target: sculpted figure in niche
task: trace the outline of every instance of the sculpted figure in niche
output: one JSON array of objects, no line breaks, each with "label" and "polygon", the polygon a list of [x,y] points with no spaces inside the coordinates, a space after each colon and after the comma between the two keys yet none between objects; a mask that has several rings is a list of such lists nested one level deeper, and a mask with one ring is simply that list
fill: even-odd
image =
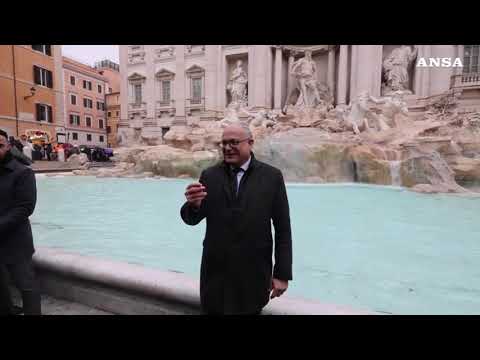
[{"label": "sculpted figure in niche", "polygon": [[409,87],[409,76],[408,71],[410,66],[417,56],[418,52],[418,48],[414,47],[412,48],[406,45],[402,45],[399,47],[394,49],[384,60],[382,66],[382,86],[384,90],[384,93],[388,93],[396,91],[406,91],[410,92]]},{"label": "sculpted figure in niche", "polygon": [[316,79],[317,70],[316,65],[311,56],[311,51],[307,50],[304,57],[298,60],[292,65],[291,74],[297,79],[300,92],[300,97],[299,97],[296,105],[302,105],[306,107],[312,107],[321,102],[320,95],[318,89],[318,82]]},{"label": "sculpted figure in niche", "polygon": [[235,68],[232,73],[227,89],[231,95],[231,103],[242,105],[246,105],[247,101],[247,87],[248,79],[247,75],[242,66],[243,64],[242,60],[238,60]]}]

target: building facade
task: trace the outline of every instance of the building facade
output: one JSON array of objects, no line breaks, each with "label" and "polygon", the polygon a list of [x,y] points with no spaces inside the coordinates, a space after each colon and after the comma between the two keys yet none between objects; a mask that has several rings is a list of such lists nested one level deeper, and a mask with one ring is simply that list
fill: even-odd
[{"label": "building facade", "polygon": [[65,134],[62,58],[60,45],[0,45],[0,129],[5,130],[10,135],[17,137],[24,135],[31,137],[40,138],[46,141],[62,141]]},{"label": "building facade", "polygon": [[107,79],[108,84],[106,93],[113,93],[120,92],[120,68],[118,64],[110,60],[101,60],[103,61],[96,62],[94,67],[99,73]]},{"label": "building facade", "polygon": [[108,88],[107,78],[103,76],[94,68],[76,61],[67,57],[63,57],[63,65],[65,104],[66,134],[66,141],[74,145],[107,146],[106,104],[105,95]]},{"label": "building facade", "polygon": [[106,95],[107,117],[107,137],[108,147],[118,147],[117,139],[118,129],[120,117],[120,92],[114,92]]},{"label": "building facade", "polygon": [[[204,120],[215,120],[223,117],[225,108],[232,102],[232,85],[240,84],[237,74],[243,74],[245,89],[244,105],[251,113],[262,109],[281,111],[290,100],[291,90],[298,86],[297,79],[291,73],[292,66],[309,51],[315,67],[314,79],[319,83],[324,84],[333,98],[334,105],[347,105],[364,90],[374,97],[384,96],[389,90],[402,89],[408,91],[407,102],[413,108],[421,108],[426,99],[456,88],[461,94],[461,100],[465,106],[476,107],[480,104],[480,83],[478,63],[478,45],[299,45],[121,45],[120,49],[121,89],[121,114],[119,132],[127,133],[133,129],[141,130],[142,135],[161,138],[172,125],[185,123],[190,116]],[[422,59],[441,58],[461,59],[463,67],[417,66],[417,60]]]},{"label": "building facade", "polygon": [[106,107],[107,131],[107,147],[117,147],[117,137],[118,125],[120,117],[120,83],[121,79],[119,70],[119,64],[113,62],[109,60],[103,60],[96,63],[95,67],[99,72],[103,76],[108,80],[107,89],[105,97]]}]

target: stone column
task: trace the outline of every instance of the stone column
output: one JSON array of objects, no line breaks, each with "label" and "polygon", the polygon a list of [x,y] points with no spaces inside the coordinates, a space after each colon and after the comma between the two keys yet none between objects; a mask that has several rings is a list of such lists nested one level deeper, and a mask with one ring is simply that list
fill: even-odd
[{"label": "stone column", "polygon": [[254,106],[255,100],[254,102],[256,88],[255,87],[255,54],[256,56],[255,49],[256,45],[251,45],[248,49],[248,107],[250,108]]},{"label": "stone column", "polygon": [[217,56],[217,84],[216,91],[217,95],[216,104],[216,109],[220,112],[222,117],[226,104],[225,105],[226,90],[226,86],[225,67],[226,69],[225,58],[220,44],[219,49]]},{"label": "stone column", "polygon": [[176,62],[175,81],[175,104],[176,110],[175,119],[172,124],[178,125],[182,125],[186,124],[185,107],[185,67],[185,45],[175,45]]},{"label": "stone column", "polygon": [[205,108],[206,114],[209,119],[216,117],[217,104],[218,95],[216,94],[217,90],[217,77],[218,57],[219,45],[206,45],[206,55],[205,78]]},{"label": "stone column", "polygon": [[[253,60],[253,80],[254,82],[252,87],[254,88],[253,99],[253,107],[259,109],[265,109],[267,106],[267,86],[268,66],[268,56],[267,51],[270,51],[269,47],[264,45],[255,45],[253,51],[254,55]],[[249,93],[251,89],[249,86]]]},{"label": "stone column", "polygon": [[146,120],[155,120],[156,118],[155,114],[156,104],[157,99],[155,92],[155,80],[156,82],[154,61],[155,51],[154,53],[155,45],[144,45],[145,53],[145,58],[146,66],[145,64],[146,78],[144,92],[142,100],[146,103]]},{"label": "stone column", "polygon": [[351,45],[350,47],[351,51],[350,58],[350,72],[349,87],[349,91],[348,95],[350,102],[355,98],[357,81],[357,76],[356,78],[358,64],[357,55],[358,49],[358,45]]},{"label": "stone column", "polygon": [[340,45],[339,61],[338,70],[337,94],[337,105],[342,105],[346,104],[347,89],[348,81],[348,45]]},{"label": "stone column", "polygon": [[[430,84],[429,95],[437,95],[449,90],[453,74],[455,76],[457,68],[451,67],[441,67],[432,67],[430,70],[431,77],[430,78]],[[452,66],[456,55],[455,45],[431,45],[431,56],[435,58],[449,58],[452,62]]]},{"label": "stone column", "polygon": [[[414,90],[414,94],[418,95],[419,97],[423,97],[428,96],[429,92],[430,84],[430,67],[414,67],[414,73],[415,71],[413,88]],[[431,55],[431,45],[418,45],[418,52],[417,59],[422,58],[428,59]]]},{"label": "stone column", "polygon": [[335,47],[331,46],[333,47],[329,47],[328,58],[328,65],[327,84],[332,95],[334,95],[335,77]]},{"label": "stone column", "polygon": [[370,59],[372,76],[372,80],[371,84],[370,93],[372,96],[377,97],[381,96],[382,69],[383,49],[383,45],[371,45],[371,55]]},{"label": "stone column", "polygon": [[276,47],[275,56],[275,65],[274,94],[274,109],[276,110],[280,110],[281,108],[281,86],[282,76],[281,78],[282,70],[282,48],[279,46]]},{"label": "stone column", "polygon": [[380,96],[380,80],[382,56],[381,46],[377,45],[354,45],[352,48],[352,78],[350,95],[350,99],[354,98],[362,91],[368,91],[372,96]]}]

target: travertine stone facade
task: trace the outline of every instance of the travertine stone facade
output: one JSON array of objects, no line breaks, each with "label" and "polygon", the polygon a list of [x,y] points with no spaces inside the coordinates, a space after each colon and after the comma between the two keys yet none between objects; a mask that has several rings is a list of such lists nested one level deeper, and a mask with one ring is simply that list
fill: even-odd
[{"label": "travertine stone facade", "polygon": [[[250,45],[121,45],[120,50],[121,98],[121,115],[119,123],[119,134],[131,132],[135,129],[147,137],[161,138],[171,126],[185,124],[192,118],[208,121],[223,118],[225,109],[242,91],[241,73],[247,80],[245,96],[246,107],[251,112],[262,110],[272,110],[281,111],[289,100],[292,92],[297,88],[298,77],[293,76],[290,71],[297,60],[305,56],[306,51],[310,51],[316,68],[315,79],[317,83],[328,87],[336,106],[347,104],[361,92],[366,90],[371,96],[379,97],[396,89],[408,92],[407,100],[410,107],[421,107],[423,99],[454,89],[462,92],[462,101],[465,106],[477,107],[480,103],[480,79],[478,75],[478,45]],[[468,70],[454,67],[417,67],[418,58],[460,58],[468,63]],[[471,64],[477,60],[477,68]]]}]

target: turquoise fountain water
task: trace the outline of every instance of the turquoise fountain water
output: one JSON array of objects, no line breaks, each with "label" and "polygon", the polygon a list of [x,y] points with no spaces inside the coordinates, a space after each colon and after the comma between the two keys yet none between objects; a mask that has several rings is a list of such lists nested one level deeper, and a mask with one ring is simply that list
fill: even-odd
[{"label": "turquoise fountain water", "polygon": [[[290,201],[294,252],[294,278],[288,295],[358,308],[397,314],[480,314],[480,199],[450,195],[422,195],[398,188],[348,184],[309,185],[305,184],[289,184],[287,188]],[[36,245],[56,247],[75,252],[134,263],[164,270],[179,271],[198,278],[201,253],[201,244],[205,227],[203,222],[194,228],[186,225],[180,220],[179,209],[184,200],[183,193],[189,180],[164,180],[98,179],[90,177],[38,177],[38,204],[32,220]]]}]

